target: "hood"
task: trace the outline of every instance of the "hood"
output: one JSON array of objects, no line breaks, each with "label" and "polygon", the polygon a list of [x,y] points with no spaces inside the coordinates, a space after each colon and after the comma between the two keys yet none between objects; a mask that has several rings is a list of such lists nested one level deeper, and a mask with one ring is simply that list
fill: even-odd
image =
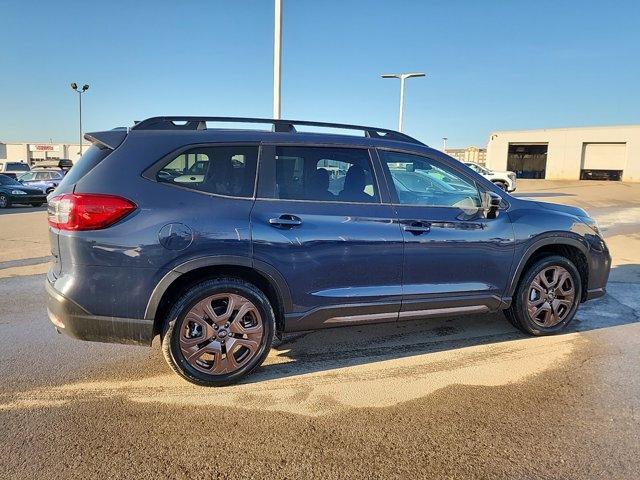
[{"label": "hood", "polygon": [[43,193],[41,189],[28,186],[20,185],[2,185],[0,188],[9,194],[13,190],[20,190],[30,195],[42,195]]},{"label": "hood", "polygon": [[534,201],[543,208],[568,214],[579,217],[589,218],[588,213],[584,210],[578,207],[571,206],[546,202]]}]

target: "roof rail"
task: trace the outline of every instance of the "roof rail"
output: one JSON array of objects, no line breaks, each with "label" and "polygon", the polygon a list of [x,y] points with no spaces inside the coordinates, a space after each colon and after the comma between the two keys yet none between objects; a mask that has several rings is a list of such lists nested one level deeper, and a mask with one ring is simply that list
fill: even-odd
[{"label": "roof rail", "polygon": [[273,132],[281,132],[296,133],[295,125],[355,130],[364,131],[365,137],[387,139],[423,145],[423,143],[412,137],[397,131],[374,127],[324,122],[289,120],[242,117],[217,117],[195,116],[162,116],[150,118],[136,123],[131,130],[207,130],[206,122],[235,123],[258,123],[271,124]]}]

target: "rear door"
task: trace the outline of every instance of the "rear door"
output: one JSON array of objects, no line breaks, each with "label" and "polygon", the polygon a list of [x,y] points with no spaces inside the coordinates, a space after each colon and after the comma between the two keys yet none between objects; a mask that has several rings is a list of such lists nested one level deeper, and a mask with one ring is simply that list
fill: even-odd
[{"label": "rear door", "polygon": [[388,150],[378,150],[382,165],[388,180],[404,238],[405,248],[403,275],[403,302],[400,319],[447,313],[482,312],[498,308],[507,283],[514,252],[514,235],[509,217],[502,211],[495,220],[486,218],[482,204],[482,191],[473,178],[462,170],[454,168],[436,158]]},{"label": "rear door", "polygon": [[255,262],[263,262],[276,269],[285,279],[291,292],[293,306],[286,312],[286,328],[290,331],[337,325],[397,320],[401,301],[401,272],[403,253],[403,240],[392,206],[382,200],[389,195],[384,181],[381,188],[379,165],[374,166],[369,150],[361,148],[289,146],[263,146],[259,176],[259,193],[251,214],[253,256]]}]

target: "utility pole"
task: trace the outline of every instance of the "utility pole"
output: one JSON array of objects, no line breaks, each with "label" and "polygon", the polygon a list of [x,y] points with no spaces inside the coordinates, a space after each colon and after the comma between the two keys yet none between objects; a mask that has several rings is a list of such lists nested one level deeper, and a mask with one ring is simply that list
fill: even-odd
[{"label": "utility pole", "polygon": [[403,123],[404,101],[404,88],[405,80],[409,78],[420,77],[426,76],[425,73],[416,72],[414,73],[383,74],[380,76],[383,78],[396,78],[400,79],[400,105],[399,110],[398,131],[401,132],[403,131]]},{"label": "utility pole", "polygon": [[79,97],[79,151],[79,155],[82,156],[82,146],[83,142],[82,125],[82,94],[86,92],[89,88],[89,84],[84,84],[81,89],[78,89],[78,86],[75,82],[70,85],[72,89],[78,93]]},{"label": "utility pole", "polygon": [[281,115],[281,43],[282,21],[282,0],[275,0],[274,31],[274,48],[273,71],[273,119],[280,119]]}]

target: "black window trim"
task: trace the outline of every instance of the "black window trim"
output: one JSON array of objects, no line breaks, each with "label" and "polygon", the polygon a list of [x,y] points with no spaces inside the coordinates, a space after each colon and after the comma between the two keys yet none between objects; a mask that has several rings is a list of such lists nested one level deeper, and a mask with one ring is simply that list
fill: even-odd
[{"label": "black window trim", "polygon": [[[259,141],[243,141],[241,142],[202,142],[184,145],[164,155],[158,160],[155,161],[141,173],[141,177],[157,184],[201,194],[216,197],[243,200],[249,200],[254,201],[256,198],[260,163],[263,152],[263,144]],[[248,197],[227,195],[203,191],[187,187],[172,183],[158,181],[156,177],[157,173],[165,166],[167,161],[172,160],[183,153],[191,149],[196,148],[229,147],[233,146],[244,147],[258,147],[256,163],[256,170],[254,174],[254,183],[252,195]]]},{"label": "black window trim", "polygon": [[[377,205],[390,205],[390,199],[388,190],[382,191],[380,177],[383,173],[380,169],[379,160],[374,152],[375,148],[370,146],[348,144],[344,144],[299,142],[283,142],[271,141],[262,143],[266,150],[270,152],[260,159],[272,162],[270,167],[259,163],[258,177],[263,179],[259,186],[256,199],[267,201],[296,202],[330,204]],[[335,200],[282,199],[263,195],[269,195],[270,186],[264,184],[268,182],[264,179],[275,179],[275,150],[277,147],[318,148],[330,148],[360,150],[365,150],[368,156],[372,169],[373,178],[378,194],[378,199],[374,202],[354,202]],[[268,169],[268,177],[264,176],[263,168]],[[384,187],[388,187],[385,180]]]}]

